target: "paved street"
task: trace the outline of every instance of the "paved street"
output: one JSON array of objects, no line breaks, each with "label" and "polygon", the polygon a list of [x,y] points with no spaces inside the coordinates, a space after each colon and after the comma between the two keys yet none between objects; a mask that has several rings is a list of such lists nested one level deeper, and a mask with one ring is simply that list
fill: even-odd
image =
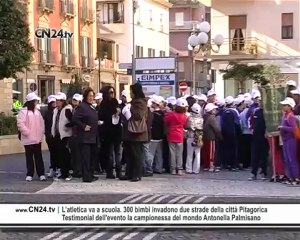
[{"label": "paved street", "polygon": [[[102,175],[98,181],[91,184],[82,183],[79,179],[70,182],[60,181],[54,181],[41,182],[37,180],[30,183],[25,182],[25,162],[23,154],[18,155],[1,156],[0,165],[0,202],[5,203],[131,203],[135,204],[142,203],[156,203],[160,204],[167,203],[298,203],[300,198],[299,187],[294,187],[262,181],[248,182],[249,171],[212,173],[204,172],[199,175],[186,175],[181,177],[168,175],[156,175],[151,178],[144,178],[142,182],[132,183],[127,181],[107,180]],[[158,230],[134,229],[117,230],[107,229],[71,229],[53,230],[3,230],[0,234],[0,239],[41,239],[45,240],[60,239],[68,240],[73,239],[81,240],[86,239],[144,239],[148,240],[155,239],[269,239],[300,239],[300,233],[292,231],[273,231],[261,230],[257,231],[247,230],[210,230],[206,231],[178,229],[176,232],[165,229]],[[48,153],[44,152],[45,163],[47,163]]]}]

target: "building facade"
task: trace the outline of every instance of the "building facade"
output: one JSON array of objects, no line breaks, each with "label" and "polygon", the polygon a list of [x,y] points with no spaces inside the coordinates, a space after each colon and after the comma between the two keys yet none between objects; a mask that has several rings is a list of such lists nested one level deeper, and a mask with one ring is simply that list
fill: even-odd
[{"label": "building facade", "polygon": [[[178,76],[179,82],[186,81],[191,90],[193,86],[193,78],[195,74],[196,89],[196,93],[205,92],[210,88],[210,84],[209,79],[207,76],[209,74],[210,66],[201,56],[193,54],[188,47],[188,39],[193,31],[197,33],[199,25],[203,20],[210,21],[209,9],[202,4],[198,1],[188,0],[171,0],[173,6],[170,10],[170,55],[177,56],[178,62]],[[195,73],[194,72],[194,67],[195,69]]]},{"label": "building facade", "polygon": [[[53,0],[29,0],[21,2],[27,5],[28,13],[28,20],[30,32],[30,40],[36,51],[33,55],[33,60],[29,70],[22,73],[17,74],[17,79],[7,79],[5,85],[7,97],[11,99],[14,94],[23,102],[28,92],[35,91],[41,98],[44,103],[49,95],[58,91],[67,92],[69,84],[72,80],[75,74],[83,78],[86,84],[97,90],[98,88],[98,80],[94,68],[97,45],[96,38],[96,31],[95,14],[96,5],[95,1],[85,0],[63,0],[59,1]],[[37,29],[53,29],[66,31],[74,35],[70,38],[38,38],[36,37],[35,33]],[[4,110],[5,114],[9,112],[11,108],[8,103]]]},{"label": "building facade", "polygon": [[132,83],[132,76],[127,73],[127,67],[131,69],[133,51],[136,58],[143,57],[152,57],[169,56],[169,9],[172,5],[167,0],[142,0],[138,1],[124,0],[117,1],[111,0],[97,0],[97,29],[98,55],[102,66],[110,67],[111,72],[114,72],[114,79],[108,73],[104,74],[101,67],[100,70],[101,81],[104,85],[109,84],[115,85],[118,94]]},{"label": "building facade", "polygon": [[201,0],[201,2],[211,8],[211,24],[212,28],[211,33],[213,35],[220,33],[224,36],[225,41],[218,54],[212,53],[212,67],[217,71],[215,88],[220,95],[235,95],[241,92],[250,91],[253,86],[253,82],[249,80],[243,88],[234,80],[223,81],[222,74],[218,71],[227,67],[229,61],[238,61],[251,64],[264,64],[268,63],[280,66],[282,72],[287,79],[294,80],[300,85],[300,43],[299,39],[300,29],[299,25],[300,1],[286,1],[274,0],[270,1],[248,0],[225,0],[221,1],[215,0]]}]

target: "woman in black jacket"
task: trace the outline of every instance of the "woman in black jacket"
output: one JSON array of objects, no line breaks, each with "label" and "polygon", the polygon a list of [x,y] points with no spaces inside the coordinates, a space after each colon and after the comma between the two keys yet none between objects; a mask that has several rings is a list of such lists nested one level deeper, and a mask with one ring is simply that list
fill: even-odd
[{"label": "woman in black jacket", "polygon": [[114,179],[115,177],[113,171],[114,161],[115,165],[117,178],[120,178],[121,174],[122,167],[121,163],[122,151],[121,145],[122,137],[121,112],[118,101],[115,97],[115,89],[110,86],[106,86],[100,91],[103,95],[103,99],[100,105],[99,112],[98,111],[99,120],[103,122],[101,126],[101,137],[103,141],[102,150],[105,163],[104,163],[106,174],[107,179]]},{"label": "woman in black jacket", "polygon": [[93,104],[94,99],[95,95],[94,91],[90,88],[88,88],[84,91],[83,98],[83,102],[77,107],[75,112],[73,116],[73,123],[78,126],[77,133],[78,141],[79,145],[82,164],[82,178],[83,182],[89,182],[96,181],[98,178],[94,176],[93,177],[94,169],[95,158],[97,158],[97,139],[98,119],[97,112]]},{"label": "woman in black jacket", "polygon": [[54,177],[54,175],[56,171],[58,168],[57,160],[54,158],[56,157],[55,152],[55,144],[54,139],[51,133],[51,129],[53,120],[53,112],[56,107],[56,99],[54,95],[50,95],[48,98],[48,107],[44,115],[45,130],[45,134],[46,142],[47,143],[50,154],[50,167],[49,172],[47,175],[47,177]]}]

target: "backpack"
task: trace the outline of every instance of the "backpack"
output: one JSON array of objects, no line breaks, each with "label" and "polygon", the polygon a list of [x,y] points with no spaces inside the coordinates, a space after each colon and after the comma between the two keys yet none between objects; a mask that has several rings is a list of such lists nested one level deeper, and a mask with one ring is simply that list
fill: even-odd
[{"label": "backpack", "polygon": [[223,135],[229,135],[231,136],[235,135],[235,116],[233,111],[229,109],[226,109],[223,114],[221,118],[221,126]]},{"label": "backpack", "polygon": [[194,132],[194,140],[192,144],[193,147],[202,147],[203,145],[203,130],[197,129]]}]

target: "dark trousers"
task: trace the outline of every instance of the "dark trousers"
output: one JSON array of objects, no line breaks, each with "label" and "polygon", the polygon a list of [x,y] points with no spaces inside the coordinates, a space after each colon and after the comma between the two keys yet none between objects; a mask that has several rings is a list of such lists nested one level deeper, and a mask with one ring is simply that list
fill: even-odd
[{"label": "dark trousers", "polygon": [[224,162],[226,167],[233,168],[237,168],[238,163],[237,154],[237,141],[235,136],[233,135],[229,136],[224,136],[223,143],[224,141]]},{"label": "dark trousers", "polygon": [[260,166],[262,171],[261,173],[267,176],[267,164],[268,160],[269,144],[267,139],[263,136],[258,136],[260,137],[254,137],[252,138],[251,151],[251,161],[252,169],[251,173],[257,176],[257,173]]},{"label": "dark trousers", "polygon": [[68,145],[69,137],[66,137],[62,139],[61,140],[59,135],[56,135],[55,138],[55,146],[57,154],[58,163],[58,167],[60,167],[62,176],[62,178],[67,178],[69,175],[70,166],[71,158],[70,152],[68,148]]},{"label": "dark trousers", "polygon": [[183,164],[182,162],[183,166],[184,171],[185,169],[187,157],[187,139],[184,139],[183,148],[183,156],[182,160],[183,158]]},{"label": "dark trousers", "polygon": [[125,146],[126,150],[127,158],[128,162],[127,163],[127,170],[126,168],[128,178],[131,179],[135,179],[140,178],[142,177],[143,169],[143,156],[144,158],[143,151],[143,143],[141,142],[126,142]]},{"label": "dark trousers", "polygon": [[216,156],[215,167],[219,167],[226,168],[224,157],[224,142],[220,140],[219,140],[217,141],[216,142]]},{"label": "dark trousers", "polygon": [[82,172],[81,162],[80,153],[78,138],[75,136],[74,136],[69,139],[69,145],[71,152],[71,167],[73,171],[73,175],[76,177],[77,175],[78,177],[81,176]]},{"label": "dark trousers", "polygon": [[27,170],[27,176],[29,176],[33,177],[34,175],[34,166],[36,167],[36,171],[39,177],[45,174],[44,171],[44,166],[41,148],[41,143],[39,144],[35,144],[23,146],[25,147],[26,164]]},{"label": "dark trousers", "polygon": [[251,147],[252,135],[250,134],[242,134],[240,140],[239,148],[240,158],[241,162],[243,166],[243,168],[247,168],[251,166]]},{"label": "dark trousers", "polygon": [[167,139],[164,139],[163,142],[163,167],[167,173],[170,173],[170,167],[169,152],[169,147]]},{"label": "dark trousers", "polygon": [[50,155],[50,169],[54,169],[52,170],[56,171],[58,167],[57,164],[55,149],[55,142],[53,137],[46,137],[46,142],[48,146],[48,148]]},{"label": "dark trousers", "polygon": [[80,151],[82,167],[82,180],[85,181],[91,182],[93,180],[94,168],[94,163],[96,162],[97,154],[97,145],[95,144],[87,144],[81,143],[79,144],[80,148]]},{"label": "dark trousers", "polygon": [[114,162],[115,164],[115,168],[117,175],[120,175],[121,173],[122,168],[121,161],[122,153],[121,142],[116,142],[104,141],[102,146],[104,155],[105,157],[105,168],[107,176],[109,176],[113,175],[113,174]]}]

